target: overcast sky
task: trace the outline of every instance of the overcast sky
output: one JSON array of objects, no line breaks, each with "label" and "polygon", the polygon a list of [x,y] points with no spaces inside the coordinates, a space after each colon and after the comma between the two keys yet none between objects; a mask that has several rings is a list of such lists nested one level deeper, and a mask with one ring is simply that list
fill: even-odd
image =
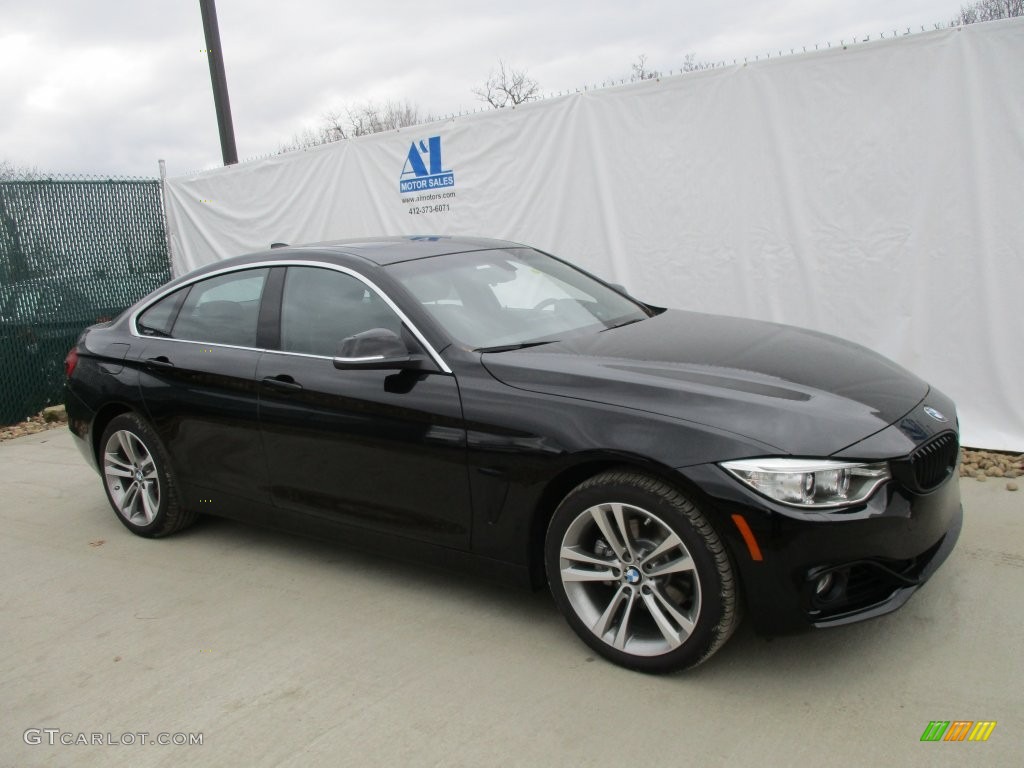
[{"label": "overcast sky", "polygon": [[[500,57],[536,78],[546,94],[630,76],[631,63],[645,53],[649,67],[666,71],[680,68],[689,52],[701,60],[729,61],[847,39],[922,28],[951,19],[961,3],[918,0],[742,0],[721,4],[683,0],[562,0],[522,0],[512,3],[453,0],[360,2],[337,0],[218,0],[217,5],[239,156],[243,159],[268,154],[305,126],[316,126],[324,112],[371,100],[407,99],[424,110],[443,115],[482,107],[470,91],[481,83]],[[158,158],[166,159],[170,176],[218,166],[221,157],[198,0],[0,0],[0,159],[50,172],[156,176]]]}]

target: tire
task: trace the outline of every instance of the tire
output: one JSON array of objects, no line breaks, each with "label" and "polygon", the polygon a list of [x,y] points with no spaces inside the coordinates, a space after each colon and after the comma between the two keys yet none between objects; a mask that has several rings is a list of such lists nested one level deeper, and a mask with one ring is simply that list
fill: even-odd
[{"label": "tire", "polygon": [[169,457],[155,432],[143,418],[134,413],[124,413],[111,420],[101,437],[99,463],[108,499],[118,518],[129,530],[140,536],[151,538],[166,536],[192,524],[198,516],[196,512],[182,508]]},{"label": "tire", "polygon": [[629,471],[607,471],[588,480],[573,490],[560,504],[549,523],[545,541],[545,562],[549,584],[557,605],[575,632],[596,652],[620,666],[650,673],[668,673],[692,667],[706,660],[726,642],[740,621],[737,588],[733,568],[723,543],[700,510],[677,489],[652,477]]}]

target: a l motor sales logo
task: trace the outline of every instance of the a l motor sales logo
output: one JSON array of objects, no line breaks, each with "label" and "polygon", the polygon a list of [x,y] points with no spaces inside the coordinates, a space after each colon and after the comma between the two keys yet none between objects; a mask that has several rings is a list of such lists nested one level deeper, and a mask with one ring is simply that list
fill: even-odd
[{"label": "a l motor sales logo", "polygon": [[412,143],[400,176],[400,193],[410,193],[455,187],[454,172],[443,168],[441,136],[434,136],[427,139]]}]

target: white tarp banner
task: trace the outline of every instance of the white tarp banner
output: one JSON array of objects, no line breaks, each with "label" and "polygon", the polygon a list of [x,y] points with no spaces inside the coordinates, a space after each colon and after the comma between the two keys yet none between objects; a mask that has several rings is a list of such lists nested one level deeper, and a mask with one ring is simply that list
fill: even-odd
[{"label": "white tarp banner", "polygon": [[176,275],[224,257],[267,248],[271,242],[301,243],[382,234],[471,234],[524,242],[573,261],[655,304],[790,323],[836,334],[868,346],[906,366],[958,401],[964,444],[1024,451],[1024,323],[1019,322],[1024,277],[1024,18],[797,55],[587,92],[362,138],[166,181],[167,210]]}]

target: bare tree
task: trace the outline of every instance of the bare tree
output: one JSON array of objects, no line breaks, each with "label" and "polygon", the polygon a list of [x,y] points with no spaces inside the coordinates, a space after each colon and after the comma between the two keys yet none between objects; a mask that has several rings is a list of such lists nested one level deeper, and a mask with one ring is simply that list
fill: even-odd
[{"label": "bare tree", "polygon": [[315,128],[305,128],[301,131],[296,133],[287,141],[279,144],[279,153],[283,153],[296,150],[307,149],[340,140],[345,137],[336,135],[325,126],[319,126]]},{"label": "bare tree", "polygon": [[[9,202],[2,188],[0,188],[0,282],[6,283],[15,281],[29,275],[31,271],[28,262],[22,236],[23,218],[10,209]],[[20,166],[6,159],[0,159],[0,182],[32,181],[43,178],[36,167]]]},{"label": "bare tree", "polygon": [[[641,54],[631,66],[632,70],[631,81],[638,81],[654,79],[662,77],[664,73],[662,71],[648,68],[646,54]],[[694,53],[688,53],[680,70],[682,72],[688,72],[711,68],[715,65],[708,62],[696,62]]]},{"label": "bare tree", "polygon": [[[408,102],[387,101],[382,106],[372,102],[347,110],[348,123],[351,137],[398,129],[431,120],[432,116],[421,117],[418,107]],[[335,125],[341,125],[337,115],[332,116]]]},{"label": "bare tree", "polygon": [[421,114],[419,107],[407,101],[388,101],[380,104],[372,101],[327,112],[322,116],[320,124],[314,128],[305,128],[279,147],[279,152],[310,148],[354,137],[398,129],[434,120],[431,114]]},{"label": "bare tree", "polygon": [[978,22],[982,22],[1021,16],[1024,16],[1024,0],[978,0],[973,3],[961,7],[959,14],[951,20],[951,25],[964,25]]},{"label": "bare tree", "polygon": [[32,180],[40,178],[40,173],[36,167],[20,166],[6,159],[0,159],[0,181],[23,181]]},{"label": "bare tree", "polygon": [[632,64],[632,75],[631,80],[641,80],[656,79],[662,75],[659,71],[647,68],[647,58],[646,54],[642,54],[637,57],[637,61]]},{"label": "bare tree", "polygon": [[330,110],[323,115],[321,126],[319,128],[319,133],[324,139],[323,143],[328,143],[348,138],[341,111],[336,110]]},{"label": "bare tree", "polygon": [[487,79],[481,87],[472,89],[472,93],[480,100],[485,102],[494,108],[514,107],[526,102],[540,99],[540,87],[538,82],[527,74],[526,70],[517,70],[499,59],[497,71],[492,70],[489,74]]}]

